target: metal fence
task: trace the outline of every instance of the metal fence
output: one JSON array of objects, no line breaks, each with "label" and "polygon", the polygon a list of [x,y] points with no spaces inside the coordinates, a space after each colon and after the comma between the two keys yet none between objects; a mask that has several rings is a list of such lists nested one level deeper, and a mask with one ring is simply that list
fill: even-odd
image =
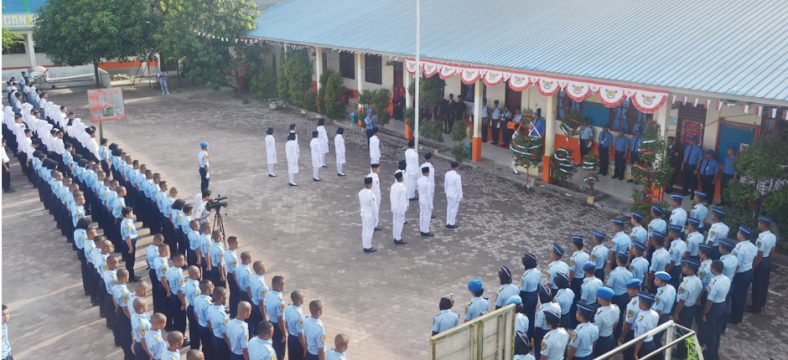
[{"label": "metal fence", "polygon": [[429,360],[509,360],[513,358],[515,329],[514,331],[515,305],[509,305],[473,320],[436,335],[430,338]]},{"label": "metal fence", "polygon": [[620,358],[620,355],[626,350],[633,347],[639,342],[647,338],[661,333],[664,340],[664,345],[638,359],[642,360],[651,359],[660,354],[664,354],[664,359],[668,360],[673,359],[674,353],[679,347],[683,347],[687,350],[687,354],[686,358],[696,360],[703,360],[702,350],[695,331],[678,324],[670,320],[640,336],[631,340],[628,342],[619,346],[605,354],[594,359],[596,360]]}]

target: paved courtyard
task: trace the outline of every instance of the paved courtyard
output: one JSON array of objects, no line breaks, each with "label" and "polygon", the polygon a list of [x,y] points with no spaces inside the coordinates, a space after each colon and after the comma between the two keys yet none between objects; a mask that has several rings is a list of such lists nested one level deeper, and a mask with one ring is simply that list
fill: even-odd
[{"label": "paved courtyard", "polygon": [[[373,254],[362,254],[357,194],[369,163],[364,137],[359,131],[346,131],[348,177],[335,176],[333,142],[327,161],[329,167],[321,170],[322,182],[312,183],[308,143],[316,121],[293,111],[271,111],[263,103],[244,104],[228,90],[187,89],[164,97],[151,88],[124,88],[128,121],[109,123],[103,128],[106,136],[179,189],[181,197],[191,203],[199,189],[196,155],[199,141],[210,141],[212,193],[230,196],[225,218],[227,234],[239,236],[242,248],[268,264],[268,281],[274,275],[284,275],[287,280],[286,292],[296,289],[304,290],[307,301],[318,298],[325,303],[324,320],[329,340],[340,331],[351,336],[349,355],[356,359],[403,359],[426,358],[432,316],[438,311],[438,298],[447,293],[455,293],[456,309],[462,316],[469,297],[464,287],[470,277],[482,277],[490,296],[498,286],[497,268],[505,264],[519,277],[522,272],[520,257],[525,249],[539,255],[540,268],[546,268],[549,245],[555,241],[568,248],[570,234],[579,233],[588,237],[593,229],[610,230],[611,213],[542,190],[528,195],[519,184],[490,173],[486,168],[463,168],[464,199],[458,217],[459,230],[445,229],[446,200],[442,188],[443,175],[448,169],[448,160],[436,158],[435,238],[423,238],[418,235],[418,204],[410,203],[404,235],[409,244],[395,247],[392,243],[388,193],[398,161],[403,158],[404,140],[383,138],[381,180],[382,193],[381,224],[385,230],[375,233],[374,243],[380,250]],[[81,293],[77,261],[39,202],[33,190],[19,176],[14,180],[19,192],[3,199],[3,294],[14,312],[10,336],[20,358],[41,358],[32,346],[51,350],[70,348],[84,356],[88,340],[99,356],[117,357],[110,335],[98,318],[98,312]],[[771,301],[764,315],[746,315],[743,325],[729,326],[722,352],[729,359],[781,358],[788,350],[788,337],[783,331],[788,304],[780,295],[788,293],[787,270],[780,265],[773,276]],[[286,128],[296,122],[301,150],[300,187],[288,187],[284,150]],[[267,177],[263,137],[267,127],[274,127],[279,161],[277,178]],[[87,117],[87,101],[84,90],[50,92],[53,101],[70,106],[83,118]],[[336,125],[328,124],[329,137],[333,139]]]}]

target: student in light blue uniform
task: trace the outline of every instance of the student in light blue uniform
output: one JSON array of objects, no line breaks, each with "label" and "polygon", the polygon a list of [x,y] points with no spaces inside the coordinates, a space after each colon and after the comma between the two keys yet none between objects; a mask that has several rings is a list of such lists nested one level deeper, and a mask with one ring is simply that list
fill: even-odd
[{"label": "student in light blue uniform", "polygon": [[693,259],[697,261],[699,260],[699,247],[704,241],[703,235],[697,230],[700,225],[700,220],[692,217],[688,219],[687,232],[688,232],[687,237],[685,257]]},{"label": "student in light blue uniform", "polygon": [[595,266],[593,262],[588,261],[583,266],[583,270],[585,277],[581,285],[579,303],[588,305],[596,303],[596,299],[597,289],[603,286],[602,280],[599,279],[594,276]]},{"label": "student in light blue uniform", "polygon": [[[655,274],[654,284],[657,289],[655,296],[655,302],[652,309],[659,314],[659,325],[669,320],[670,320],[676,299],[676,289],[670,283],[672,276],[663,270]],[[658,334],[654,337],[659,345],[662,334]]]},{"label": "student in light blue uniform", "polygon": [[625,253],[619,253],[616,259],[617,263],[617,267],[610,272],[609,277],[605,286],[612,288],[614,292],[614,296],[612,300],[619,308],[624,308],[628,300],[627,293],[627,287],[626,285],[633,277],[632,273],[626,268],[626,263],[629,256]]},{"label": "student in light blue uniform", "polygon": [[724,267],[723,274],[727,277],[732,281],[736,272],[738,265],[738,260],[735,255],[731,253],[735,247],[734,243],[730,240],[726,239],[722,239],[719,243],[719,251],[721,255],[719,259],[723,263]]},{"label": "student in light blue uniform", "polygon": [[669,262],[671,261],[670,253],[664,248],[664,233],[658,232],[654,232],[652,238],[652,247],[655,249],[652,254],[649,270],[649,277],[647,280],[645,285],[647,289],[653,289],[651,285],[653,281],[655,273],[661,271],[665,271]]},{"label": "student in light blue uniform", "polygon": [[530,353],[532,348],[531,347],[529,339],[525,333],[516,333],[515,338],[514,352],[514,356],[513,360],[535,360],[534,355]]},{"label": "student in light blue uniform", "polygon": [[454,303],[451,293],[441,298],[439,302],[439,313],[436,314],[433,319],[432,332],[432,336],[454,327],[460,324],[459,315],[452,310]]},{"label": "student in light blue uniform", "polygon": [[258,335],[248,341],[248,347],[249,359],[274,360],[276,356],[274,349],[272,345],[273,325],[267,321],[260,321],[255,327],[255,332]]},{"label": "student in light blue uniform", "polygon": [[325,356],[325,330],[322,322],[319,318],[322,316],[323,310],[322,302],[319,300],[313,300],[309,305],[310,312],[311,316],[305,319],[303,329],[307,347],[304,359],[307,360],[315,360]]},{"label": "student in light blue uniform", "polygon": [[559,360],[563,359],[567,344],[569,340],[569,335],[565,328],[559,326],[561,319],[560,315],[552,312],[545,312],[544,317],[545,324],[547,325],[550,330],[545,335],[541,342],[540,356],[548,360]]},{"label": "student in light blue uniform", "polygon": [[520,291],[520,295],[522,303],[522,311],[527,316],[529,321],[528,338],[532,340],[534,333],[535,314],[539,299],[538,293],[542,279],[542,273],[537,267],[537,259],[535,255],[529,252],[525,252],[521,259],[525,271],[522,277],[522,281]]},{"label": "student in light blue uniform", "polygon": [[653,205],[650,210],[652,219],[648,225],[648,237],[652,237],[654,231],[659,232],[665,234],[667,231],[667,224],[664,219],[662,219],[663,214],[663,210],[661,206],[657,205]]},{"label": "student in light blue uniform", "polygon": [[773,219],[767,216],[759,216],[758,221],[758,229],[759,233],[755,244],[758,250],[758,254],[753,264],[752,303],[750,311],[758,314],[766,304],[766,300],[768,292],[770,274],[771,274],[770,254],[776,245],[776,236],[769,229],[773,222]]},{"label": "student in light blue uniform", "polygon": [[564,254],[564,250],[558,243],[553,243],[551,248],[550,257],[551,261],[548,265],[549,278],[549,282],[551,289],[555,292],[558,288],[554,281],[556,273],[562,273],[567,274],[569,270],[569,266],[563,261],[561,259]]},{"label": "student in light blue uniform", "polygon": [[574,331],[570,336],[570,338],[567,349],[567,354],[569,358],[577,360],[589,360],[593,359],[593,349],[594,343],[599,339],[599,329],[592,321],[597,307],[593,304],[577,304],[576,320],[578,324]]},{"label": "student in light blue uniform", "polygon": [[715,247],[719,247],[719,241],[723,239],[727,239],[729,231],[729,227],[723,222],[726,216],[726,212],[723,208],[715,207],[712,211],[711,224],[709,228],[708,234],[706,240],[706,244],[709,244]]},{"label": "student in light blue uniform", "polygon": [[538,294],[540,302],[540,305],[535,314],[534,333],[534,345],[535,357],[540,358],[540,352],[542,348],[542,340],[547,332],[551,329],[546,322],[545,319],[547,313],[555,314],[556,322],[560,323],[561,306],[555,301],[551,301],[551,297],[552,297],[550,288],[544,285],[540,285]]},{"label": "student in light blue uniform", "polygon": [[701,281],[704,289],[704,298],[706,292],[705,292],[712,277],[711,268],[711,264],[713,260],[712,256],[714,255],[715,249],[709,245],[703,244],[699,246],[700,261],[700,265],[697,274]]},{"label": "student in light blue uniform", "polygon": [[510,270],[505,266],[501,266],[498,273],[499,278],[501,286],[497,293],[496,301],[495,305],[495,309],[498,309],[506,305],[506,303],[510,297],[519,294],[520,289],[516,285],[512,284],[512,274]]},{"label": "student in light blue uniform", "polygon": [[[677,292],[676,305],[673,320],[677,323],[688,328],[692,328],[693,322],[698,315],[700,310],[699,302],[703,286],[701,281],[696,275],[699,265],[695,259],[684,259],[682,263],[683,278]],[[686,358],[686,347],[678,347],[679,358]]]},{"label": "student in light blue uniform", "polygon": [[[655,298],[653,295],[646,293],[641,293],[639,296],[639,306],[640,310],[637,318],[634,323],[634,337],[636,338],[657,327],[659,322],[659,316],[656,311],[653,310],[652,306],[655,302]],[[643,341],[636,344],[634,351],[639,357],[643,357],[657,349],[660,343],[656,335],[646,337]]]},{"label": "student in light blue uniform", "polygon": [[133,209],[125,206],[122,210],[123,219],[119,225],[119,230],[123,246],[122,249],[122,253],[126,268],[130,276],[130,281],[134,282],[138,282],[139,278],[135,276],[134,268],[136,257],[136,248],[138,235],[136,230],[135,219],[135,215]]},{"label": "student in light blue uniform", "polygon": [[699,220],[699,225],[697,229],[702,231],[705,225],[705,220],[708,215],[708,208],[705,203],[705,200],[707,196],[706,193],[699,191],[695,191],[693,199],[693,206],[689,214],[688,219],[693,218]]},{"label": "student in light blue uniform", "polygon": [[633,274],[633,278],[639,279],[642,283],[646,277],[649,269],[649,262],[643,255],[646,250],[646,245],[638,243],[634,243],[632,247],[633,250],[632,255],[632,259],[630,262],[629,271]]},{"label": "student in light blue uniform", "polygon": [[584,274],[583,265],[590,260],[590,256],[583,250],[584,244],[584,240],[582,236],[578,235],[573,235],[571,238],[572,245],[575,250],[569,260],[569,269],[568,276],[571,282],[571,288],[575,296],[574,302],[578,302],[580,300],[581,292],[581,285],[583,284]]},{"label": "student in light blue uniform", "polygon": [[467,304],[464,320],[467,322],[487,313],[489,310],[489,303],[487,299],[482,297],[484,291],[483,280],[476,278],[470,280],[467,287],[472,296],[471,301]]},{"label": "student in light blue uniform", "polygon": [[631,222],[632,228],[630,234],[632,241],[637,242],[643,244],[647,244],[648,235],[648,231],[642,226],[643,216],[638,212],[633,212],[631,216]]},{"label": "student in light blue uniform", "polygon": [[[639,299],[640,289],[640,284],[636,279],[632,279],[627,284],[627,290],[629,298],[626,307],[621,309],[621,316],[619,324],[615,330],[614,334],[619,341],[622,344],[634,339],[634,325],[640,311]],[[624,359],[633,359],[634,349],[631,347],[623,352]],[[623,325],[623,327],[618,327]]]},{"label": "student in light blue uniform", "polygon": [[251,304],[247,302],[240,302],[235,312],[236,313],[236,317],[229,321],[226,327],[226,339],[229,344],[230,356],[229,360],[245,360],[244,354],[248,354],[248,346],[249,334],[248,325],[245,321],[251,313]]},{"label": "student in light blue uniform", "polygon": [[703,310],[701,334],[702,332],[706,347],[704,354],[704,358],[715,359],[720,359],[718,354],[719,348],[720,338],[725,328],[729,313],[729,309],[726,300],[731,287],[731,283],[730,279],[722,274],[723,268],[723,264],[719,259],[712,262],[711,269],[713,276],[709,284],[707,300]]},{"label": "student in light blue uniform", "polygon": [[613,220],[613,227],[614,233],[613,237],[611,241],[610,263],[613,264],[618,253],[628,253],[631,244],[631,240],[629,236],[625,233],[625,229],[626,223],[623,219],[617,218]]},{"label": "student in light blue uniform", "polygon": [[305,342],[303,331],[303,326],[304,316],[301,307],[303,303],[303,295],[300,291],[296,290],[291,292],[290,296],[291,300],[291,304],[286,307],[284,314],[284,320],[287,327],[288,336],[287,343],[287,353],[289,358],[297,359],[301,359],[305,350],[304,346]]},{"label": "student in light blue uniform", "polygon": [[530,325],[529,319],[522,313],[522,299],[517,295],[513,295],[507,300],[506,305],[515,305],[515,333],[524,333],[527,337],[527,332]]},{"label": "student in light blue uniform", "polygon": [[574,313],[575,309],[574,294],[570,288],[570,282],[568,277],[563,273],[558,273],[555,278],[556,284],[559,288],[555,295],[553,300],[557,302],[561,308],[561,326],[568,329],[574,329]]},{"label": "student in light blue uniform", "polygon": [[229,322],[229,315],[226,311],[225,306],[227,298],[227,291],[222,287],[216,287],[213,292],[213,302],[211,306],[207,308],[206,313],[207,322],[212,334],[210,341],[210,352],[215,359],[225,359],[229,357],[229,350],[225,341],[226,326]]},{"label": "student in light blue uniform", "polygon": [[670,255],[670,260],[666,268],[666,272],[670,273],[672,278],[671,284],[674,288],[678,285],[681,273],[681,260],[686,252],[686,244],[680,237],[682,233],[680,227],[676,225],[670,225],[669,237],[670,241],[669,253]]},{"label": "student in light blue uniform", "polygon": [[274,326],[274,332],[272,340],[274,348],[278,358],[284,359],[285,348],[284,337],[285,335],[283,331],[285,327],[283,315],[286,305],[284,301],[282,292],[284,291],[285,283],[285,277],[278,275],[272,278],[271,289],[266,295],[264,299],[264,303],[269,320]]},{"label": "student in light blue uniform", "polygon": [[610,250],[604,243],[607,236],[604,232],[597,230],[593,230],[593,236],[595,245],[591,252],[590,256],[590,260],[595,263],[595,276],[604,282],[605,274],[605,265],[607,261]]},{"label": "student in light blue uniform", "polygon": [[597,291],[596,295],[597,299],[598,307],[594,316],[594,323],[597,327],[599,337],[594,346],[593,356],[596,358],[606,353],[615,348],[617,344],[617,340],[614,336],[613,332],[619,321],[621,315],[621,311],[617,305],[611,303],[614,294],[612,289],[608,287],[600,287]]},{"label": "student in light blue uniform", "polygon": [[671,208],[672,206],[671,214],[669,218],[669,225],[673,225],[681,227],[682,232],[687,219],[687,212],[682,208],[683,197],[680,195],[673,194],[675,195],[671,195]]},{"label": "student in light blue uniform", "polygon": [[736,324],[741,322],[747,301],[747,297],[753,276],[753,262],[757,255],[758,251],[757,247],[751,242],[752,230],[748,227],[741,225],[738,230],[737,238],[738,242],[735,247],[732,253],[737,259],[737,268],[731,286],[731,306],[729,322]]}]

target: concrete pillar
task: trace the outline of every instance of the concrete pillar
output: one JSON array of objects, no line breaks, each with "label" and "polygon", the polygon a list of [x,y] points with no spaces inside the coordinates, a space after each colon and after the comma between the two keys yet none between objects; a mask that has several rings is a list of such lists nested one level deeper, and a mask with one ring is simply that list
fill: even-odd
[{"label": "concrete pillar", "polygon": [[34,46],[33,33],[31,32],[27,32],[26,35],[26,52],[28,53],[30,65],[31,68],[37,65],[36,62],[35,51]]},{"label": "concrete pillar", "polygon": [[671,104],[669,100],[671,95],[667,94],[667,99],[664,105],[654,114],[654,118],[660,128],[660,136],[664,139],[666,139],[667,135],[668,120],[671,108]]},{"label": "concrete pillar", "polygon": [[355,54],[356,59],[355,64],[356,62],[356,73],[357,87],[359,98],[363,91],[364,77],[364,54],[360,53]]},{"label": "concrete pillar", "polygon": [[543,161],[543,179],[546,183],[550,182],[550,169],[552,156],[554,152],[555,128],[556,95],[547,96],[547,101],[546,108],[542,110],[545,115],[546,126],[544,143],[545,147],[545,151]]},{"label": "concrete pillar", "polygon": [[409,91],[409,86],[411,82],[411,75],[407,69],[404,69],[404,65],[403,67],[403,86],[405,87],[406,93],[406,108],[411,108],[413,107],[412,102],[412,95]]},{"label": "concrete pillar", "polygon": [[477,80],[474,89],[473,118],[472,150],[472,161],[478,162],[481,161],[482,156],[482,147],[481,126],[482,122],[481,115],[481,109],[483,98],[483,84],[481,80]]},{"label": "concrete pillar", "polygon": [[316,46],[315,51],[315,65],[316,83],[316,87],[317,91],[319,91],[321,86],[320,81],[320,79],[322,75],[322,69],[323,57],[322,48]]}]

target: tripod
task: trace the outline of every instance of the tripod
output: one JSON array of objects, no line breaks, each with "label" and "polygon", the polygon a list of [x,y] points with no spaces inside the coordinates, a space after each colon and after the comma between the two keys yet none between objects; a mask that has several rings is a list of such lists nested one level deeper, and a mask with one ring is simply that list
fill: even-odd
[{"label": "tripod", "polygon": [[218,230],[217,229],[221,232],[223,241],[226,241],[225,229],[224,228],[223,218],[221,212],[220,213],[221,208],[217,208],[216,211],[214,215],[213,226],[214,231]]}]

